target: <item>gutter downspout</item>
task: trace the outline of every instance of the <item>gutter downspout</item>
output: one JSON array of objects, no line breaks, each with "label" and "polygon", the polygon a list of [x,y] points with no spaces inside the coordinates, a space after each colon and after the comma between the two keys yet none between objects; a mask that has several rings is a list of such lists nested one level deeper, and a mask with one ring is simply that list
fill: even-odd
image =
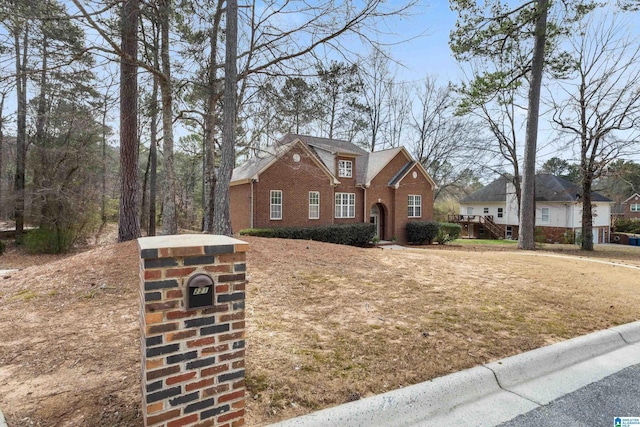
[{"label": "gutter downspout", "polygon": [[363,189],[363,223],[368,223],[369,221],[367,215],[367,194],[366,190],[367,190],[366,186],[362,184],[357,184],[357,187],[359,187]]},{"label": "gutter downspout", "polygon": [[250,228],[254,228],[254,184],[255,180],[252,179],[250,182]]}]

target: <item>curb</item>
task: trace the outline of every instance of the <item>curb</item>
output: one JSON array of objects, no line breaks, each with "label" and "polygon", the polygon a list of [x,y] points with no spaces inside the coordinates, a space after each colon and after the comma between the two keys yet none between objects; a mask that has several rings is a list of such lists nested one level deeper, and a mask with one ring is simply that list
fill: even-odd
[{"label": "curb", "polygon": [[323,427],[334,426],[355,427],[364,426],[495,425],[507,421],[627,367],[640,363],[640,320],[575,338],[418,384],[331,408],[326,409],[271,425],[271,427]]},{"label": "curb", "polygon": [[3,414],[1,410],[0,411],[0,427],[7,427],[6,421]]}]

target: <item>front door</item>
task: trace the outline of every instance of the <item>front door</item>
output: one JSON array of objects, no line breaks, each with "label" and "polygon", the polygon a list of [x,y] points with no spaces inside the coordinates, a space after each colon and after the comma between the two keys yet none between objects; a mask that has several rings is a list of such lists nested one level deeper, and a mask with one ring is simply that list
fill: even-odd
[{"label": "front door", "polygon": [[370,223],[375,225],[376,229],[376,236],[380,240],[384,240],[384,219],[383,217],[384,213],[383,209],[380,204],[376,204],[371,207],[370,214]]},{"label": "front door", "polygon": [[380,227],[379,214],[379,210],[375,204],[371,209],[370,216],[370,223],[375,225],[376,233],[376,237],[380,239]]}]

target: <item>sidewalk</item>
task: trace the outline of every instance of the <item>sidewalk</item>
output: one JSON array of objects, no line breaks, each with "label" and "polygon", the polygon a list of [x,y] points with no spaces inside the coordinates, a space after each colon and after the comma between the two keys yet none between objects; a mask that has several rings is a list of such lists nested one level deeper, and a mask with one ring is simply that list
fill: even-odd
[{"label": "sidewalk", "polygon": [[[453,425],[476,426],[496,426],[536,409],[544,407],[553,401],[629,367],[640,364],[640,321],[638,321],[569,340],[401,389],[320,411],[272,425],[272,427],[385,426],[432,426]],[[640,414],[617,414],[621,416],[640,416]]]}]

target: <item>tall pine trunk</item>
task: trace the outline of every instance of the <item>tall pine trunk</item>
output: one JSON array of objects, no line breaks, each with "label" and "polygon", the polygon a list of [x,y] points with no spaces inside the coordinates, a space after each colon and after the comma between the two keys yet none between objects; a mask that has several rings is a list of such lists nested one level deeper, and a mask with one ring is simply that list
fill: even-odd
[{"label": "tall pine trunk", "polygon": [[169,38],[170,0],[163,0],[159,2],[160,28],[161,35],[160,56],[162,72],[162,76],[159,80],[162,106],[163,144],[163,169],[164,167],[163,192],[164,196],[162,218],[163,222],[162,234],[167,235],[177,234],[176,187],[176,180],[174,166],[174,140],[173,129],[171,68],[169,50]]},{"label": "tall pine trunk", "polygon": [[4,163],[3,153],[4,147],[4,134],[3,130],[4,124],[4,120],[3,111],[6,93],[2,93],[0,96],[0,219],[5,219],[6,214],[5,210],[4,191]]},{"label": "tall pine trunk", "polygon": [[218,64],[216,56],[218,49],[218,35],[222,14],[224,0],[218,0],[216,12],[214,16],[214,21],[209,35],[211,47],[208,68],[208,94],[205,119],[204,160],[204,208],[203,231],[209,233],[213,233],[214,229],[215,195],[216,178],[215,159],[215,138],[216,110],[217,104],[220,98],[220,94],[217,88],[217,76],[216,72]]},{"label": "tall pine trunk", "polygon": [[227,22],[225,46],[225,73],[223,119],[223,132],[220,168],[215,188],[215,195],[216,207],[214,215],[214,230],[215,234],[232,235],[230,216],[229,186],[235,161],[235,140],[237,85],[237,70],[236,66],[237,58],[237,0],[227,0]]},{"label": "tall pine trunk", "polygon": [[42,55],[42,64],[40,72],[40,91],[37,102],[36,126],[35,145],[34,149],[37,162],[37,167],[33,170],[34,183],[36,191],[41,194],[41,203],[40,207],[41,215],[39,221],[39,228],[48,228],[50,224],[52,208],[48,205],[56,203],[52,199],[56,197],[51,193],[50,189],[45,187],[42,171],[50,171],[45,138],[46,112],[46,96],[47,74],[48,54],[47,49],[48,43],[45,37],[42,42],[41,57]]},{"label": "tall pine trunk", "polygon": [[106,151],[107,141],[107,127],[108,99],[108,91],[105,95],[103,112],[102,113],[102,132],[101,149],[102,153],[101,160],[101,173],[102,177],[101,190],[101,222],[103,226],[107,223],[106,210],[107,164],[107,155]]},{"label": "tall pine trunk", "polygon": [[123,4],[122,10],[121,23],[122,38],[121,47],[124,54],[121,58],[120,93],[120,150],[121,172],[121,188],[118,233],[118,242],[131,240],[140,237],[140,228],[138,212],[138,182],[137,177],[138,155],[137,115],[138,111],[137,100],[138,100],[137,69],[136,61],[137,55],[137,29],[139,12],[138,0],[126,0]]},{"label": "tall pine trunk", "polygon": [[[148,213],[147,204],[148,204],[147,191],[148,184],[150,172],[151,155],[149,151],[146,163],[141,192],[142,199],[141,204],[140,219],[141,229],[144,229],[148,227],[148,222],[147,211]],[[154,144],[150,141],[150,145]]]},{"label": "tall pine trunk", "polygon": [[526,130],[525,151],[524,155],[521,203],[520,212],[518,249],[535,250],[535,216],[536,211],[535,202],[535,164],[537,145],[539,110],[541,86],[544,63],[544,51],[546,39],[546,32],[548,8],[548,0],[537,0],[537,19],[535,29],[535,35],[528,105],[528,112]]},{"label": "tall pine trunk", "polygon": [[[154,74],[153,79],[153,85],[151,105],[151,112],[150,135],[151,139],[149,156],[150,166],[149,204],[148,236],[156,236],[156,216],[157,194],[157,165],[158,119],[158,103],[157,99],[158,95],[158,78]],[[157,67],[157,48],[156,50],[156,69]]]},{"label": "tall pine trunk", "polygon": [[[14,185],[15,193],[14,215],[16,226],[15,240],[19,243],[22,241],[24,226],[25,194],[26,143],[26,123],[27,105],[26,96],[27,82],[26,65],[28,46],[28,25],[24,30],[24,39],[21,45],[19,29],[14,34],[14,44],[16,60],[16,81],[17,103],[17,125],[16,148],[16,168]],[[23,50],[21,53],[21,46]]]}]

